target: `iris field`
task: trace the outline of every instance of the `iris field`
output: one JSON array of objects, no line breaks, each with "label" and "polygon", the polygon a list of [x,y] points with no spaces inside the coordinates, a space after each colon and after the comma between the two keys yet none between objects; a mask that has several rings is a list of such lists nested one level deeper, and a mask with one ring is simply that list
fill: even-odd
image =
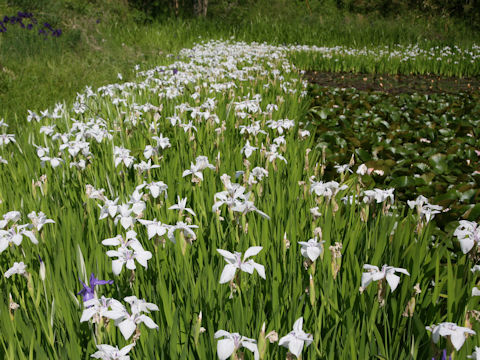
[{"label": "iris field", "polygon": [[26,127],[0,121],[0,288],[0,352],[8,359],[345,359],[403,359],[480,358],[478,281],[480,143],[477,94],[439,96],[422,94],[395,96],[363,93],[350,89],[312,89],[302,77],[303,69],[323,62],[328,69],[373,71],[404,72],[410,68],[449,75],[478,75],[480,48],[398,46],[394,48],[325,48],[230,41],[202,41],[165,58],[162,65],[149,68],[137,64],[131,82],[118,73],[118,83],[81,90],[72,104],[60,102],[46,110],[29,109]]}]

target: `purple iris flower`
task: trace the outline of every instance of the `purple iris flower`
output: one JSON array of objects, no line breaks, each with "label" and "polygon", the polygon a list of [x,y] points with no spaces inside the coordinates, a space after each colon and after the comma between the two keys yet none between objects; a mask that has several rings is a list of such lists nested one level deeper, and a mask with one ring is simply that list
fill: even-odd
[{"label": "purple iris flower", "polygon": [[173,75],[176,75],[178,73],[178,69],[174,68],[173,71]]},{"label": "purple iris flower", "polygon": [[84,283],[83,282],[79,277],[79,279],[83,286],[83,288],[79,293],[78,291],[77,295],[82,295],[83,299],[84,303],[85,302],[93,298],[94,298],[94,294],[95,288],[96,285],[113,284],[113,280],[100,280],[95,277],[94,273],[92,273],[89,280],[90,285],[89,286]]}]

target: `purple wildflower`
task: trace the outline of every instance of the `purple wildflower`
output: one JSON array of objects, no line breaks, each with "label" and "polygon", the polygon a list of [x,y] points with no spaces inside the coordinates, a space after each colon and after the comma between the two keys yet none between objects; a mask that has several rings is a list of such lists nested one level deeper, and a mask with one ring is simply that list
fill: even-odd
[{"label": "purple wildflower", "polygon": [[178,73],[178,69],[174,68],[173,71],[173,75],[176,75]]},{"label": "purple wildflower", "polygon": [[82,295],[83,299],[84,303],[85,302],[93,298],[94,298],[94,294],[95,288],[96,285],[113,284],[113,280],[100,280],[95,277],[94,273],[92,273],[89,280],[90,285],[89,286],[87,285],[79,278],[83,286],[83,288],[79,293],[78,291],[77,295]]}]

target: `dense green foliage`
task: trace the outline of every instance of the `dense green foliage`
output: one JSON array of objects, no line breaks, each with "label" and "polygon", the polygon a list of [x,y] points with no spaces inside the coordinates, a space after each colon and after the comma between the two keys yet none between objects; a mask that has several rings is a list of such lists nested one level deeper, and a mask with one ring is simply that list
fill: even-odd
[{"label": "dense green foliage", "polygon": [[[81,288],[78,277],[85,281],[91,271],[101,279],[114,279],[116,284],[97,287],[97,294],[119,299],[132,294],[160,307],[149,315],[160,328],[157,332],[139,324],[140,336],[131,355],[133,359],[213,359],[216,355],[215,331],[222,329],[258,339],[264,321],[268,332],[275,329],[279,336],[287,335],[296,319],[304,316],[304,330],[313,335],[313,344],[303,350],[303,359],[381,358],[392,359],[436,357],[446,345],[444,338],[434,347],[425,326],[450,321],[480,329],[473,317],[479,301],[469,296],[476,277],[470,270],[475,263],[475,257],[461,254],[453,234],[434,235],[434,221],[426,222],[402,202],[386,199],[380,204],[360,201],[368,188],[362,177],[347,173],[336,178],[346,187],[330,196],[317,196],[315,190],[332,164],[314,149],[314,138],[300,134],[309,102],[297,75],[280,50],[217,43],[187,51],[177,63],[138,73],[137,81],[110,86],[78,97],[74,108],[58,106],[28,125],[28,131],[16,132],[16,142],[3,144],[0,180],[0,215],[16,209],[22,214],[18,224],[7,223],[6,229],[19,232],[31,211],[41,211],[56,222],[34,232],[40,243],[35,246],[25,237],[20,246],[9,245],[0,258],[2,274],[20,259],[27,265],[27,279],[19,275],[1,279],[2,293],[13,296],[0,299],[1,347],[9,359],[41,359],[88,358],[95,350],[95,342],[123,346],[128,343],[113,322],[79,322],[85,309],[77,293]],[[112,260],[105,253],[110,248],[100,242],[134,228],[141,245],[153,255],[146,268],[138,265],[134,272],[124,268],[119,276],[112,275]],[[243,252],[252,245],[264,247],[254,260],[265,266],[266,279],[239,272],[231,285],[218,283],[225,262],[216,249]],[[223,206],[214,212],[215,195],[228,185],[221,175],[231,175],[231,181],[244,185],[256,207],[270,216],[270,220],[255,212],[243,214]],[[88,190],[88,185],[105,189],[102,195],[121,203],[145,201],[145,207],[131,225],[124,225],[119,213],[116,222],[108,216],[100,221],[104,199]],[[145,171],[114,161],[117,145],[130,150],[136,165],[144,158],[144,148],[161,134],[170,138],[171,147],[161,150],[150,159],[160,167]],[[407,269],[394,293],[384,280],[370,285],[360,292],[363,264],[386,264]],[[195,241],[175,231],[176,244],[163,236],[151,238],[139,220],[155,218],[171,226],[180,220],[197,226]],[[299,243],[315,236],[324,240],[323,253],[313,264],[302,257]],[[183,173],[199,154],[207,156],[215,169],[205,169],[201,181]],[[133,190],[144,182],[163,181],[168,187],[168,197],[154,197],[144,188],[132,198]],[[186,198],[196,217],[168,210],[178,196]],[[286,348],[269,343],[264,359],[285,359]],[[255,183],[248,175],[254,166],[265,166],[269,176]],[[470,355],[479,338],[469,338],[457,356]],[[266,133],[241,133],[241,126],[257,122]],[[91,154],[70,152],[78,141],[88,141]],[[295,119],[295,127],[282,129],[273,126],[278,119]],[[257,148],[245,163],[245,152],[241,151],[247,140]],[[205,107],[219,118],[219,125],[210,117],[204,119]],[[38,254],[46,265],[46,277],[42,280]],[[342,204],[342,196],[353,195],[353,203]],[[362,151],[352,166],[356,170],[364,155]],[[37,146],[48,148],[49,156],[41,155]],[[182,128],[191,120],[198,130]],[[270,157],[278,151],[287,161]],[[199,334],[199,312],[205,332]],[[183,125],[172,126],[175,115]],[[283,133],[286,144],[274,139]],[[384,109],[395,117],[395,108]],[[247,174],[234,177],[240,168]],[[9,311],[12,301],[20,307]],[[314,215],[310,209],[315,208],[322,215]],[[112,138],[107,138],[105,130],[111,130]],[[98,141],[91,134],[103,135]],[[85,169],[77,164],[84,159]]]},{"label": "dense green foliage", "polygon": [[[437,94],[427,95],[420,94],[391,96],[387,94],[359,92],[352,89],[328,89],[317,87],[311,90],[314,97],[310,114],[315,125],[318,149],[325,148],[326,158],[333,164],[348,163],[352,155],[372,168],[384,170],[384,176],[369,177],[368,182],[380,187],[393,187],[397,189],[397,194],[402,200],[412,199],[420,195],[432,198],[433,202],[451,210],[439,216],[439,224],[445,225],[449,222],[463,218],[474,221],[480,217],[480,126],[480,104],[478,92],[470,94],[448,95]],[[335,179],[338,175],[332,166],[326,170],[326,178]]]},{"label": "dense green foliage", "polygon": [[[443,348],[463,359],[480,343],[479,336],[470,336],[458,353],[445,337],[433,345],[427,326],[447,321],[479,331],[478,297],[470,296],[479,276],[471,270],[478,260],[478,253],[464,254],[453,231],[461,219],[477,220],[479,211],[478,94],[397,96],[318,88],[306,93],[299,69],[380,73],[410,73],[479,76],[478,53],[479,34],[471,29],[475,11],[454,2],[423,2],[406,14],[400,12],[406,2],[394,1],[400,11],[383,1],[209,1],[207,16],[199,16],[198,1],[175,1],[19,0],[0,4],[0,16],[31,10],[37,19],[62,30],[62,36],[44,39],[16,25],[0,36],[0,243],[13,239],[0,254],[0,357],[8,359],[88,359],[102,343],[121,347],[129,344],[113,321],[80,321],[85,308],[78,293],[92,271],[99,279],[114,279],[116,283],[95,288],[98,295],[120,300],[132,294],[160,307],[148,314],[159,327],[158,332],[139,324],[136,345],[129,355],[134,359],[215,359],[217,348],[216,331],[222,329],[263,341],[262,325],[284,337],[298,318],[304,316],[303,330],[313,335],[313,344],[303,349],[303,359],[440,359]],[[142,246],[153,255],[146,268],[138,264],[134,271],[124,268],[118,277],[103,241],[134,229]],[[216,249],[244,252],[250,246],[263,246],[255,261],[265,266],[265,277],[238,271],[231,284],[218,283],[226,262]],[[226,183],[223,173],[250,192],[249,200],[263,213],[234,211],[225,204],[217,212],[212,209]],[[394,292],[384,279],[359,291],[364,264],[396,266],[407,270]],[[153,238],[139,220],[160,220],[164,225],[195,224],[195,240],[177,228],[173,243],[167,233]],[[144,200],[145,206],[139,214],[103,218],[105,197],[129,207]],[[421,208],[411,209],[404,203],[420,194],[452,210],[426,218]],[[154,151],[150,160],[161,167],[143,171],[146,145],[155,145],[155,136],[169,137],[172,147]],[[302,255],[299,241],[323,240],[323,254],[313,263]],[[206,156],[215,169],[206,168],[201,179],[183,174],[200,154]],[[271,337],[262,359],[284,359],[288,351]],[[366,195],[374,187],[395,187],[394,197],[374,201]],[[29,224],[31,211],[42,212],[56,223],[39,228]],[[168,188],[168,196],[153,196],[148,187],[136,187],[161,180]],[[315,194],[329,179],[345,186],[327,197]],[[258,43],[217,43],[178,52],[206,39],[230,39]],[[167,209],[178,201],[184,197],[196,216]],[[26,275],[3,276],[19,260],[27,264]],[[116,160],[121,146],[134,157],[136,168]],[[265,167],[269,175],[254,183],[249,176],[254,166]],[[241,133],[242,127],[256,122],[266,134]],[[13,233],[32,230],[38,246],[25,234],[20,246]],[[275,120],[294,119],[294,128],[280,130]],[[356,174],[362,163],[385,173]],[[20,220],[3,222],[5,214],[19,210]],[[426,5],[442,16],[419,16]],[[348,164],[353,172],[338,173],[334,166]],[[246,141],[256,148],[246,162]],[[290,44],[315,45],[319,48],[293,48]],[[88,151],[75,152],[76,146],[88,146]],[[91,188],[103,189],[94,199]],[[264,41],[281,47],[259,46]],[[245,349],[245,360],[254,356]]]}]

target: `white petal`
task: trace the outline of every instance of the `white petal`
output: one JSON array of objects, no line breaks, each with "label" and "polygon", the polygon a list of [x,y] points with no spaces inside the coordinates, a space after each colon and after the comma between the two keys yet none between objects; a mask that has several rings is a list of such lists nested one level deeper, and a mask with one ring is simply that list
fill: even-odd
[{"label": "white petal", "polygon": [[361,284],[361,286],[364,290],[373,280],[372,273],[362,273]]},{"label": "white petal", "polygon": [[118,320],[124,317],[125,317],[125,311],[123,310],[118,309],[114,310],[106,311],[103,315],[108,318],[115,320]]},{"label": "white petal", "polygon": [[230,335],[230,333],[226,331],[221,329],[216,332],[215,331],[214,338],[216,339],[220,337],[229,337]]},{"label": "white petal", "polygon": [[279,346],[288,346],[289,342],[293,339],[293,336],[290,334],[289,334],[285,336],[281,338],[280,338],[279,342]]},{"label": "white petal", "polygon": [[404,274],[410,276],[409,272],[406,269],[402,268],[394,268],[395,272],[399,272]]},{"label": "white petal", "polygon": [[147,327],[151,329],[155,329],[158,328],[158,325],[149,317],[145,315],[140,315],[139,318]]},{"label": "white petal", "polygon": [[241,264],[240,267],[241,270],[250,274],[253,274],[254,268],[253,264],[253,260],[251,260],[246,263]]},{"label": "white petal", "polygon": [[263,277],[261,278],[266,279],[264,266],[260,264],[253,262],[253,265],[254,267],[257,271],[260,277]]},{"label": "white petal", "polygon": [[132,270],[136,269],[136,267],[135,263],[133,259],[130,259],[126,261],[126,265],[127,269]]},{"label": "white petal", "polygon": [[234,341],[231,339],[222,339],[217,342],[217,354],[220,360],[225,360],[229,358],[233,353],[235,348],[234,345]]},{"label": "white petal", "polygon": [[89,320],[96,312],[96,309],[93,307],[92,307],[84,310],[81,317],[80,322],[84,322]]},{"label": "white petal", "polygon": [[226,264],[222,272],[221,277],[219,283],[221,284],[226,283],[230,281],[234,278],[236,271],[236,266],[231,264]]},{"label": "white petal", "polygon": [[319,247],[313,246],[309,246],[306,250],[308,256],[313,263],[321,254],[321,250]]},{"label": "white petal", "polygon": [[302,331],[303,323],[303,317],[300,317],[300,318],[296,320],[293,326],[294,331],[297,332],[304,332]]},{"label": "white petal", "polygon": [[455,348],[458,351],[463,345],[465,341],[465,336],[463,332],[463,331],[458,330],[454,332],[450,337],[452,344]]},{"label": "white petal", "polygon": [[112,238],[106,239],[102,241],[102,244],[106,246],[116,246],[120,244],[120,241],[118,237],[116,237]]},{"label": "white petal", "polygon": [[474,243],[473,239],[467,238],[469,239],[466,238],[459,240],[460,242],[461,249],[464,254],[466,254],[473,248],[474,244]]},{"label": "white petal", "polygon": [[236,256],[230,252],[226,250],[218,249],[217,248],[217,252],[218,252],[230,263],[235,262],[236,260]]},{"label": "white petal", "polygon": [[33,233],[34,232],[28,231],[23,231],[22,233],[30,239],[33,244],[38,244],[38,241]]},{"label": "white petal", "polygon": [[395,290],[399,283],[400,279],[400,277],[396,275],[387,273],[386,278],[387,281],[391,288],[392,292]]},{"label": "white petal", "polygon": [[126,229],[130,227],[133,223],[133,221],[131,217],[121,217],[120,222],[123,228]]},{"label": "white petal", "polygon": [[112,270],[114,274],[114,275],[118,275],[121,273],[124,262],[122,259],[112,260]]},{"label": "white petal", "polygon": [[304,341],[300,340],[296,338],[294,338],[289,342],[289,346],[288,347],[290,352],[296,356],[298,358],[300,355],[303,349]]},{"label": "white petal", "polygon": [[123,356],[125,356],[133,347],[134,345],[135,347],[135,343],[133,343],[128,345],[127,345],[121,349],[118,353],[118,355]]},{"label": "white petal", "polygon": [[250,247],[250,248],[246,250],[243,260],[245,261],[246,259],[250,257],[258,254],[263,248],[264,247],[258,246],[253,246],[255,247]]},{"label": "white petal", "polygon": [[126,319],[118,324],[118,326],[121,332],[125,339],[126,340],[128,340],[132,335],[136,328],[136,325],[133,320],[129,319]]},{"label": "white petal", "polygon": [[243,347],[247,348],[249,350],[254,353],[255,359],[256,360],[259,358],[258,349],[258,348],[257,344],[251,342],[245,341],[242,342]]}]

